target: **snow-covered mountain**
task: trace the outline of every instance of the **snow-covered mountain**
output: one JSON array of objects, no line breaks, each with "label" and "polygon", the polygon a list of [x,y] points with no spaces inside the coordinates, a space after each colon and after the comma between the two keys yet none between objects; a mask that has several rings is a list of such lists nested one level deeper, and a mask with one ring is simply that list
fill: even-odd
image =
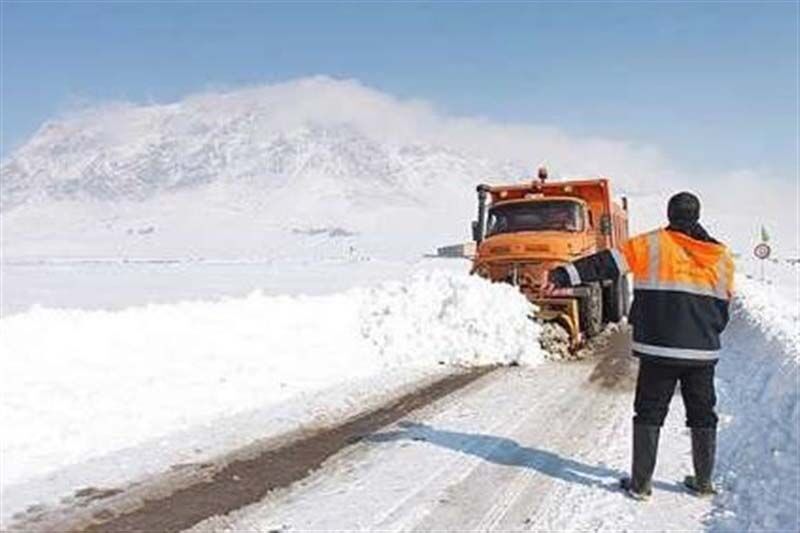
[{"label": "snow-covered mountain", "polygon": [[2,210],[8,210],[31,201],[64,200],[140,201],[150,199],[163,192],[189,190],[213,183],[269,191],[323,179],[341,196],[356,201],[374,198],[420,201],[430,197],[431,190],[449,182],[463,184],[498,175],[507,176],[513,168],[441,146],[392,138],[390,131],[382,140],[348,117],[302,116],[290,124],[280,118],[287,106],[300,103],[255,97],[250,90],[237,94],[211,95],[170,105],[152,106],[114,106],[95,109],[43,126],[39,133],[2,163]]},{"label": "snow-covered mountain", "polygon": [[[409,126],[375,117],[405,116],[413,106],[387,114],[384,108],[402,106],[383,94],[346,82],[313,78],[288,84],[197,96],[169,105],[110,105],[89,109],[49,123],[2,163],[1,207],[6,228],[4,236],[5,255],[232,255],[261,256],[265,249],[261,238],[269,229],[299,239],[298,235],[317,236],[329,227],[334,237],[362,233],[399,216],[419,222],[421,213],[430,218],[446,207],[462,206],[463,218],[444,224],[449,232],[430,235],[436,239],[451,238],[455,226],[465,233],[477,182],[514,179],[524,174],[524,166],[465,152],[434,140],[409,133]],[[260,233],[246,238],[257,227]]]},{"label": "snow-covered mountain", "polygon": [[334,249],[337,256],[353,247],[429,251],[435,244],[466,239],[475,204],[474,187],[479,182],[505,182],[527,176],[539,163],[548,163],[556,176],[611,176],[615,192],[631,195],[634,232],[663,223],[665,199],[677,190],[690,189],[701,194],[712,233],[746,251],[762,223],[787,247],[795,241],[793,229],[783,221],[797,192],[788,181],[765,184],[758,173],[745,171],[709,176],[679,170],[651,147],[616,141],[570,137],[552,129],[441,115],[423,103],[396,98],[354,82],[315,77],[278,84],[196,95],[171,104],[108,104],[70,113],[43,126],[34,136],[0,163],[0,211],[4,257],[35,256],[191,256],[258,257],[299,253],[299,248]]}]

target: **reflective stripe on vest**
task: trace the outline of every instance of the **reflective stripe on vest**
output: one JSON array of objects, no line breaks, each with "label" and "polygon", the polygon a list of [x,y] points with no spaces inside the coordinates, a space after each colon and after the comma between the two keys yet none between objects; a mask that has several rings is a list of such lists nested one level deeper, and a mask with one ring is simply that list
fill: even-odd
[{"label": "reflective stripe on vest", "polygon": [[714,360],[718,359],[719,350],[705,350],[682,348],[675,348],[648,344],[634,341],[632,344],[632,350],[649,355],[676,358],[681,359],[704,360]]},{"label": "reflective stripe on vest", "polygon": [[617,248],[611,248],[611,254],[615,262],[617,268],[621,276],[627,273],[631,270],[630,269],[624,256]]},{"label": "reflective stripe on vest", "polygon": [[724,289],[720,290],[716,287],[710,287],[702,285],[685,282],[650,281],[634,281],[634,289],[647,290],[676,291],[705,296],[709,296],[721,299],[728,299],[728,292]]},{"label": "reflective stripe on vest", "polygon": [[579,274],[575,266],[571,263],[567,263],[564,268],[568,274],[572,286],[576,286],[581,284],[581,279]]}]

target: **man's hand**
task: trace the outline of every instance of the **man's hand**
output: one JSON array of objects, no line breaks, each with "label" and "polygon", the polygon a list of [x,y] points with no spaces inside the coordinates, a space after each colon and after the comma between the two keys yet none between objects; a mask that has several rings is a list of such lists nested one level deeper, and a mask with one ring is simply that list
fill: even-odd
[{"label": "man's hand", "polygon": [[555,285],[551,283],[544,284],[540,288],[540,297],[550,297],[556,294],[558,289]]},{"label": "man's hand", "polygon": [[539,289],[539,297],[548,297],[553,295],[557,289],[556,285],[550,281],[549,275],[549,271],[545,270],[542,274],[540,278]]}]

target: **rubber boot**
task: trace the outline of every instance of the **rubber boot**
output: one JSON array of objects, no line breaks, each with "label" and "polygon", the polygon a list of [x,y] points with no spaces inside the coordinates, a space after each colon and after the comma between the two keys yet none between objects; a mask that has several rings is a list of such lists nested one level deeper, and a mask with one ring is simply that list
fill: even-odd
[{"label": "rubber boot", "polygon": [[639,500],[647,500],[652,493],[651,481],[655,467],[660,433],[660,426],[653,426],[638,424],[634,424],[633,437],[633,452],[631,477],[622,479],[620,484],[630,497]]},{"label": "rubber boot", "polygon": [[717,494],[712,482],[712,477],[715,459],[716,447],[716,428],[691,428],[692,456],[695,476],[686,476],[684,483],[691,491],[700,496],[708,496]]}]

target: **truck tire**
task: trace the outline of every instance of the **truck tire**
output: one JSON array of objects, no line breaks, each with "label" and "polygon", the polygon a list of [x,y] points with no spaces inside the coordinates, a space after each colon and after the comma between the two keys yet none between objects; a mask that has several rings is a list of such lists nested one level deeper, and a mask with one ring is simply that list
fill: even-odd
[{"label": "truck tire", "polygon": [[603,327],[603,292],[602,287],[598,284],[593,283],[589,285],[589,295],[585,298],[583,298],[582,313],[581,319],[585,326],[584,330],[587,338],[594,337],[602,331]]}]

